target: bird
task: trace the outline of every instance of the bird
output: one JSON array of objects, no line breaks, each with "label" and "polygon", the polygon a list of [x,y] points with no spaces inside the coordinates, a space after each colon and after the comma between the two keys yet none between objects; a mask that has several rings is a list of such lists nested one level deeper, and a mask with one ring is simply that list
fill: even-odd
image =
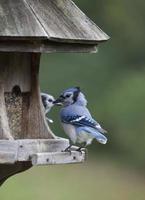
[{"label": "bird", "polygon": [[87,107],[87,101],[85,96],[82,92],[80,88],[81,87],[72,87],[63,91],[60,95],[54,102],[54,104],[59,103],[61,103],[63,106],[60,111],[60,118],[62,126],[64,130],[64,131],[70,139],[71,142],[69,146],[65,149],[66,151],[70,150],[70,149],[72,145],[77,143],[81,145],[81,146],[76,150],[81,151],[81,149],[86,147],[92,143],[93,139],[96,139],[99,143],[103,144],[107,144],[107,139],[104,135],[107,131],[103,129],[99,123],[93,119]]},{"label": "bird", "polygon": [[[55,105],[56,105],[56,103],[54,104],[55,99],[52,95],[45,93],[41,93],[41,98],[44,109],[45,117],[49,111],[50,113],[51,108]],[[53,120],[47,117],[46,116],[46,120],[50,123],[53,123]]]}]

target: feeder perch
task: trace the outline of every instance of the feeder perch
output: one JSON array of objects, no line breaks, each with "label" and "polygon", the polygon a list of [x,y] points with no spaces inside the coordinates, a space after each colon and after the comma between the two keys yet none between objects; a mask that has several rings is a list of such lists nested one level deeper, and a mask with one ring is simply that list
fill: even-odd
[{"label": "feeder perch", "polygon": [[62,152],[65,148],[69,146],[69,142],[67,139],[59,138],[51,131],[46,121],[40,96],[40,92],[38,79],[39,73],[39,66],[41,53],[60,52],[95,52],[98,44],[109,39],[109,37],[88,18],[72,1],[68,0],[1,0],[0,3],[0,185],[9,177],[15,174],[26,170],[35,165],[72,163],[83,162],[85,158],[85,151],[82,154],[72,149],[72,154],[68,153]]}]

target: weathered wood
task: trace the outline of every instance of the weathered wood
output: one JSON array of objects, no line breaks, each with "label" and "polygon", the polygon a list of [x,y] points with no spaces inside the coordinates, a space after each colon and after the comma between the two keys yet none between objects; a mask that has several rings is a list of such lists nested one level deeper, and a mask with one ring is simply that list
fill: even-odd
[{"label": "weathered wood", "polygon": [[65,52],[68,53],[96,53],[97,51],[97,43],[96,45],[90,44],[76,44],[70,43],[72,44],[66,43],[60,43],[49,41],[44,41],[38,42],[40,41],[34,42],[25,40],[17,41],[12,40],[10,41],[1,41],[0,44],[0,52],[22,52],[45,53]]},{"label": "weathered wood", "polygon": [[14,87],[15,86],[19,86],[22,93],[23,92],[30,92],[31,86],[30,87],[31,69],[31,54],[29,53],[19,53],[13,52],[15,53],[0,53],[0,79],[4,86],[4,92],[12,92],[12,90]]},{"label": "weathered wood", "polygon": [[[15,139],[34,138],[40,138],[44,139],[51,138],[55,138],[46,121],[44,112],[42,106],[40,95],[39,82],[39,72],[40,54],[22,53],[0,53],[0,80],[3,84],[4,88],[2,93],[1,91],[1,98],[0,103],[2,104],[1,108],[2,119],[1,117],[2,129],[5,125],[5,129],[8,130],[8,127],[10,127],[10,131],[4,131],[6,136],[7,133],[10,137],[10,133]],[[3,96],[5,96],[5,101],[3,100]],[[5,109],[5,104],[6,106],[6,112]],[[1,134],[3,133],[1,130]]]},{"label": "weathered wood", "polygon": [[48,37],[44,30],[43,28],[34,15],[30,8],[25,2],[24,0],[13,0],[15,1],[7,0],[1,0],[0,3],[0,37],[14,37],[14,38],[19,36],[20,37],[39,37],[40,39]]},{"label": "weathered wood", "polygon": [[80,152],[76,151],[77,147],[73,147],[71,153],[69,152],[64,152],[64,151],[69,145],[69,140],[60,138],[57,139],[49,139],[45,140],[40,139],[34,140],[16,140],[14,141],[0,140],[0,164],[12,164],[19,161],[22,162],[31,161],[36,164],[34,165],[51,164],[63,164],[72,163],[83,162],[85,158],[85,152]]},{"label": "weathered wood", "polygon": [[17,156],[17,161],[29,161],[32,159],[30,159],[33,154],[41,153],[52,152],[60,152],[67,148],[69,145],[69,141],[65,139],[61,139],[62,138],[58,139],[49,139],[45,140],[41,139],[42,140],[19,140],[17,141],[18,145]]},{"label": "weathered wood", "polygon": [[8,119],[6,111],[5,101],[4,96],[4,89],[3,85],[4,86],[2,82],[0,82],[0,139],[8,139],[13,140],[13,138],[11,134],[10,128],[8,123]]},{"label": "weathered wood", "polygon": [[28,129],[28,133],[26,138],[34,138],[32,139],[39,138],[46,139],[51,138],[55,138],[55,136],[50,129],[45,118],[44,110],[42,106],[41,98],[40,97],[39,78],[39,68],[40,58],[40,54],[32,54],[31,61],[31,88],[30,97],[29,112]]},{"label": "weathered wood", "polygon": [[0,140],[0,164],[11,164],[16,162],[17,160],[18,145],[16,141],[15,140],[11,141],[5,140]]},{"label": "weathered wood", "polygon": [[85,158],[85,152],[77,152],[75,147],[72,148],[72,153],[68,152],[63,152],[64,149],[69,146],[69,142],[67,139],[57,138],[59,139],[38,140],[16,140],[12,141],[6,140],[0,140],[0,185],[1,185],[11,176],[17,173],[23,172],[24,171],[32,167],[32,163],[34,165],[41,165],[58,164],[62,164],[77,163],[84,162]]},{"label": "weathered wood", "polygon": [[64,164],[75,163],[79,163],[84,162],[85,158],[85,152],[72,151],[71,153],[69,152],[62,152],[46,153],[38,153],[33,155],[32,158],[32,165],[43,165],[60,164]]},{"label": "weathered wood", "polygon": [[[41,154],[58,152],[58,154],[62,151],[67,147],[69,146],[69,142],[67,139],[57,138],[58,139],[38,140],[16,140],[12,141],[6,140],[0,140],[0,185],[1,185],[11,176],[17,173],[23,172],[24,171],[32,167],[32,157],[34,163],[34,159],[33,155]],[[64,158],[64,154],[62,154],[62,159],[61,163],[63,162],[63,158],[66,161]],[[76,157],[76,162],[80,160],[81,158]],[[69,161],[68,156],[70,155],[68,152],[67,156],[67,160]],[[71,157],[70,161],[70,163],[72,159]]]},{"label": "weathered wood", "polygon": [[[14,164],[17,160],[18,144],[15,140],[11,141],[5,140],[0,140],[0,165],[2,169],[1,163],[2,165],[7,164],[11,165],[9,164]],[[0,170],[0,177],[4,175],[3,174]],[[6,169],[5,172],[6,174]]]},{"label": "weathered wood", "polygon": [[70,0],[26,0],[30,7],[33,11],[35,15],[47,33],[49,41],[50,40],[62,42],[83,43],[89,43],[96,44],[99,42],[104,41],[109,39],[109,37],[98,27]]},{"label": "weathered wood", "polygon": [[61,42],[72,43],[81,43],[86,44],[90,43],[94,44],[98,44],[98,43],[109,39],[109,37],[88,18],[71,0],[17,0],[13,1],[9,0],[1,0],[0,3],[0,40],[7,39],[18,39],[23,40],[23,39],[39,41],[44,40],[49,40]]},{"label": "weathered wood", "polygon": [[12,152],[0,152],[0,163],[3,164],[14,164],[16,160],[16,154]]},{"label": "weathered wood", "polygon": [[[59,138],[57,139],[32,139],[16,140],[12,141],[6,140],[0,140],[0,165],[1,163],[5,164],[9,163],[10,164],[14,163],[18,161],[31,161],[30,157],[35,154],[39,153],[54,152],[60,152],[67,148],[69,145],[69,141],[66,139]],[[5,157],[2,155],[6,155]]]},{"label": "weathered wood", "polygon": [[29,111],[29,107],[30,97],[30,92],[26,92],[28,93],[23,93],[22,106],[22,116],[21,131],[22,129],[19,139],[23,139],[28,137],[28,131],[29,117],[29,113],[28,115]]}]

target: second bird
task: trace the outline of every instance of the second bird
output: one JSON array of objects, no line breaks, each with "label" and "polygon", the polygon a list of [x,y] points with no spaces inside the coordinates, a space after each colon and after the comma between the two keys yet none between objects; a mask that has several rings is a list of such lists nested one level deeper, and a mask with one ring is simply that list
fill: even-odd
[{"label": "second bird", "polygon": [[[93,139],[96,139],[99,143],[103,144],[107,144],[107,139],[103,134],[107,132],[100,126],[100,124],[93,119],[89,111],[86,106],[87,106],[87,101],[84,95],[81,91],[79,87],[74,87],[68,89],[63,92],[60,96],[54,103],[61,103],[63,104],[63,108],[61,109],[60,116],[61,122],[65,132],[69,137],[70,138],[72,143],[74,144],[76,143],[80,143],[81,145],[80,149],[92,143]],[[67,150],[69,149],[68,147]]]}]

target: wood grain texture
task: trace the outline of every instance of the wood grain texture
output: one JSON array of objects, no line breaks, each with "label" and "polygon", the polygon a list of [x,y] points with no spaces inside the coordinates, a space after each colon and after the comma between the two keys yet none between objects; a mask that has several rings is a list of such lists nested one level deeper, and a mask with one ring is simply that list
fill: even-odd
[{"label": "wood grain texture", "polygon": [[35,165],[40,165],[57,164],[61,164],[76,163],[83,162],[85,158],[85,151],[81,152],[83,153],[76,151],[77,147],[73,147],[71,153],[69,152],[64,152],[64,151],[69,145],[69,140],[67,139],[59,138],[57,139],[46,139],[48,140],[42,139],[30,139],[10,141],[4,140],[0,140],[0,164],[13,164],[17,162],[25,162],[30,161]]},{"label": "wood grain texture", "polygon": [[13,140],[14,141],[10,140],[6,140],[2,139],[4,140],[0,140],[0,164],[12,164],[16,162],[17,158],[18,144]]},{"label": "wood grain texture", "polygon": [[41,97],[40,97],[39,78],[39,68],[40,58],[40,54],[31,54],[31,84],[30,101],[29,108],[28,113],[29,111],[28,128],[28,133],[26,138],[31,138],[36,139],[34,138],[48,139],[55,138],[55,136],[50,129],[46,120],[43,107],[42,106]]},{"label": "wood grain texture", "polygon": [[53,53],[57,52],[76,53],[96,53],[97,51],[97,43],[96,45],[90,44],[85,44],[61,43],[44,40],[40,42],[39,41],[35,42],[24,40],[18,41],[10,40],[6,41],[1,41],[0,44],[0,52],[24,52],[43,53]]},{"label": "wood grain texture", "polygon": [[109,39],[109,37],[98,27],[70,0],[14,0],[16,1],[8,0],[0,0],[0,40],[7,39],[17,39],[24,40],[22,39],[33,40],[38,40],[40,41],[44,39],[60,42],[73,43],[82,43],[86,44],[90,43],[95,44]]},{"label": "wood grain texture", "polygon": [[4,89],[3,84],[4,83],[0,82],[0,139],[6,139],[13,140],[13,137],[12,137],[8,121],[7,113],[6,112],[6,108],[4,96]]},{"label": "wood grain texture", "polygon": [[99,42],[104,41],[109,39],[109,37],[98,27],[70,0],[26,0],[26,1],[39,21],[46,32],[48,36],[48,39],[51,40],[61,42],[83,43],[91,43],[96,44]]},{"label": "wood grain texture", "polygon": [[33,140],[35,139],[21,140],[17,140],[18,147],[17,154],[17,161],[30,161],[32,156],[33,155],[39,153],[45,153],[50,152],[48,153],[56,152],[60,152],[67,148],[69,145],[69,141],[67,139],[63,139],[59,138],[61,139],[41,139]]},{"label": "wood grain texture", "polygon": [[64,139],[58,138],[60,139],[52,140],[16,140],[12,141],[4,140],[0,140],[0,186],[10,177],[16,174],[27,170],[32,167],[32,160],[31,162],[32,155],[39,153],[51,151],[60,151],[64,148],[65,148],[69,145],[69,141]]},{"label": "wood grain texture", "polygon": [[39,153],[44,153],[61,152],[69,146],[69,140],[61,138],[56,138],[58,139],[24,139],[11,141],[7,140],[0,140],[0,164],[11,164],[20,161],[31,161],[32,154],[33,155]]},{"label": "wood grain texture", "polygon": [[85,158],[85,152],[81,153],[76,151],[76,146],[73,150],[72,155],[68,152],[62,152],[65,148],[69,146],[69,142],[67,139],[57,138],[58,139],[36,140],[16,140],[12,141],[6,140],[0,140],[0,185],[1,185],[11,176],[24,171],[27,170],[32,167],[32,162],[34,166],[35,165],[63,164],[76,163],[84,162]]},{"label": "wood grain texture", "polygon": [[[1,111],[2,117],[0,122],[2,123],[1,128],[4,129],[4,125],[7,130],[9,124],[11,134],[15,139],[34,138],[40,138],[44,139],[51,138],[55,138],[55,136],[50,129],[46,121],[40,96],[39,81],[39,72],[40,54],[22,53],[0,53],[0,80],[3,84],[4,90],[1,94],[1,99],[3,106],[1,106]],[[20,88],[20,94],[13,94],[14,88]],[[2,96],[2,95],[5,95],[5,103]],[[6,112],[3,110],[6,103]],[[3,131],[0,133],[3,134]],[[6,132],[9,134],[9,131]]]},{"label": "wood grain texture", "polygon": [[33,155],[32,158],[32,165],[44,165],[61,164],[80,163],[85,161],[85,152],[71,151],[71,153],[69,152],[63,152],[47,153],[38,153]]},{"label": "wood grain texture", "polygon": [[24,0],[13,0],[15,1],[9,0],[1,0],[0,3],[0,37],[35,37],[46,38],[47,36],[43,28],[38,21],[31,10],[27,4]]},{"label": "wood grain texture", "polygon": [[30,91],[30,87],[31,69],[31,54],[27,53],[21,54],[23,53],[17,53],[13,52],[15,53],[0,53],[0,79],[3,83],[5,92],[11,92],[14,86],[18,85],[20,88],[22,92],[26,92]]},{"label": "wood grain texture", "polygon": [[0,152],[0,163],[3,164],[14,164],[16,160],[15,156],[16,158],[16,156],[17,155],[12,152],[7,152],[9,151],[5,152]]}]

